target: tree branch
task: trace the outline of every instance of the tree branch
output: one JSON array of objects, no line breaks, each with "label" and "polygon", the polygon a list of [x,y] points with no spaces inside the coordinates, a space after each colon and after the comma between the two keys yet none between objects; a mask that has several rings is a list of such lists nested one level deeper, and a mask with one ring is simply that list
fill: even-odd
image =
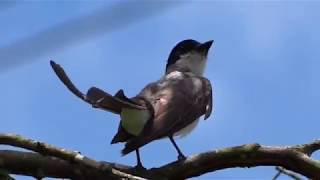
[{"label": "tree branch", "polygon": [[206,173],[228,168],[241,167],[271,166],[281,166],[287,169],[303,175],[309,178],[316,179],[320,179],[320,165],[319,161],[311,159],[310,157],[302,153],[296,146],[289,147],[277,147],[261,146],[258,144],[250,144],[236,147],[228,148],[220,150],[202,153],[188,158],[184,161],[174,162],[159,168],[154,169],[152,170],[158,172],[169,178],[176,178],[180,179],[198,176]]},{"label": "tree branch", "polygon": [[316,140],[310,143],[301,145],[297,145],[296,148],[305,154],[309,156],[310,156],[316,151],[320,149],[320,140]]},{"label": "tree branch", "polygon": [[[0,134],[0,144],[6,145],[10,145],[16,147],[18,147],[33,151],[45,156],[50,156],[64,160],[72,165],[72,164],[76,164],[89,169],[89,170],[93,170],[99,172],[94,176],[99,176],[110,179],[126,178],[135,179],[141,179],[141,178],[130,175],[113,168],[114,164],[110,163],[100,163],[96,161],[82,155],[78,152],[65,150],[65,149],[55,147],[51,145],[45,143],[24,138],[22,136],[11,134]],[[48,159],[46,159],[45,162],[48,162]],[[5,168],[2,169],[10,170]]]},{"label": "tree branch", "polygon": [[299,176],[299,175],[291,171],[289,171],[285,169],[282,167],[276,167],[277,172],[278,171],[277,175],[272,179],[275,180],[282,174],[286,175],[290,177],[295,180],[302,180]]},{"label": "tree branch", "polygon": [[44,156],[37,153],[28,152],[24,152],[11,150],[0,150],[0,169],[4,169],[9,170],[11,174],[15,174],[24,175],[30,176],[38,178],[44,177],[63,178],[73,178],[77,177],[76,171],[74,171],[74,166],[67,162],[63,160],[54,157]]},{"label": "tree branch", "polygon": [[309,157],[314,152],[320,149],[320,141],[315,141],[308,144],[293,146],[278,147],[262,146],[258,144],[251,144],[201,153],[197,155],[191,156],[182,161],[176,161],[160,167],[147,170],[136,170],[129,166],[105,162],[99,162],[88,158],[77,152],[69,151],[39,142],[24,138],[20,136],[4,134],[0,134],[0,144],[10,145],[31,150],[38,153],[12,151],[4,150],[0,151],[0,169],[6,170],[11,174],[20,174],[38,177],[53,177],[77,179],[92,177],[89,179],[118,179],[122,178],[133,179],[183,179],[198,176],[206,173],[228,168],[243,167],[270,166],[281,166],[289,170],[313,179],[320,179],[320,162]]}]

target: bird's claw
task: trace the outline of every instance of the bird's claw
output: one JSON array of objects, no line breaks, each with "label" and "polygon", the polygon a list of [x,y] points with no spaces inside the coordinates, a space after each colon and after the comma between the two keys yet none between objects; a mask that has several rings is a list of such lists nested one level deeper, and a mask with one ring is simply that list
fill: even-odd
[{"label": "bird's claw", "polygon": [[147,169],[143,166],[143,165],[138,163],[134,168],[134,169],[138,171],[145,170]]},{"label": "bird's claw", "polygon": [[184,154],[180,154],[179,153],[178,158],[179,161],[187,159],[186,158],[186,156],[182,155]]}]

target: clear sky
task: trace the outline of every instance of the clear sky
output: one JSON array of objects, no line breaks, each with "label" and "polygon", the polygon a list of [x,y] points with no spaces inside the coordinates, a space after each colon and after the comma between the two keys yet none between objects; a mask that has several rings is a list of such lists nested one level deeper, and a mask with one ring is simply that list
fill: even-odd
[{"label": "clear sky", "polygon": [[[62,1],[33,2],[23,1],[7,5],[2,0],[0,11],[0,66],[1,98],[0,105],[1,133],[15,133],[72,150],[76,150],[94,159],[136,165],[135,153],[122,157],[120,153],[123,145],[110,145],[110,141],[117,130],[118,117],[110,113],[91,108],[68,91],[57,78],[49,66],[49,60],[52,59],[63,66],[72,79],[81,90],[85,91],[93,85],[112,93],[122,88],[128,96],[134,96],[146,83],[156,80],[163,74],[167,58],[172,47],[179,41],[190,38],[203,42],[212,39],[216,41],[210,51],[208,65],[205,75],[214,85],[214,114],[206,121],[202,121],[192,134],[177,142],[186,155],[190,155],[210,150],[256,142],[266,145],[289,145],[306,143],[320,137],[319,131],[320,103],[320,38],[319,34],[320,2],[312,1],[280,1],[229,1],[225,2],[213,1],[190,2],[181,4],[169,3],[168,7],[158,7],[148,11],[142,1],[128,8],[112,10],[107,8],[116,2]],[[141,150],[142,161],[146,167],[157,167],[175,160],[177,155],[169,140],[159,140],[144,146]],[[222,170],[195,179],[270,179],[277,173],[272,166],[271,167]],[[106,17],[106,22],[92,18],[85,23],[80,17],[99,12],[102,8],[108,9],[102,17]],[[17,180],[30,179],[19,175]],[[42,35],[39,41],[35,35]],[[290,179],[282,175],[280,179]],[[25,43],[22,47],[17,42]]]}]

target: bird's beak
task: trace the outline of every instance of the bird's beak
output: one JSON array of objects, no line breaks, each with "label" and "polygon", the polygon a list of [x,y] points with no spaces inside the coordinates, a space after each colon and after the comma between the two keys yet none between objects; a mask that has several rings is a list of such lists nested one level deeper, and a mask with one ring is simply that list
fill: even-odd
[{"label": "bird's beak", "polygon": [[209,40],[211,41],[208,41],[199,45],[196,50],[199,52],[204,53],[206,56],[208,53],[208,52],[214,41],[213,40]]}]

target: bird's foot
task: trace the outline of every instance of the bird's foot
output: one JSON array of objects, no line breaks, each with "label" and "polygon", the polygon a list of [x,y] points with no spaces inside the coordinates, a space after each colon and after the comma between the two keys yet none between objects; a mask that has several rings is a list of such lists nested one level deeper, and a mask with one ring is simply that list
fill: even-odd
[{"label": "bird's foot", "polygon": [[186,158],[186,156],[182,154],[180,154],[179,153],[178,158],[179,161],[187,159]]},{"label": "bird's foot", "polygon": [[139,163],[133,168],[138,171],[145,170],[147,169],[140,163]]}]

